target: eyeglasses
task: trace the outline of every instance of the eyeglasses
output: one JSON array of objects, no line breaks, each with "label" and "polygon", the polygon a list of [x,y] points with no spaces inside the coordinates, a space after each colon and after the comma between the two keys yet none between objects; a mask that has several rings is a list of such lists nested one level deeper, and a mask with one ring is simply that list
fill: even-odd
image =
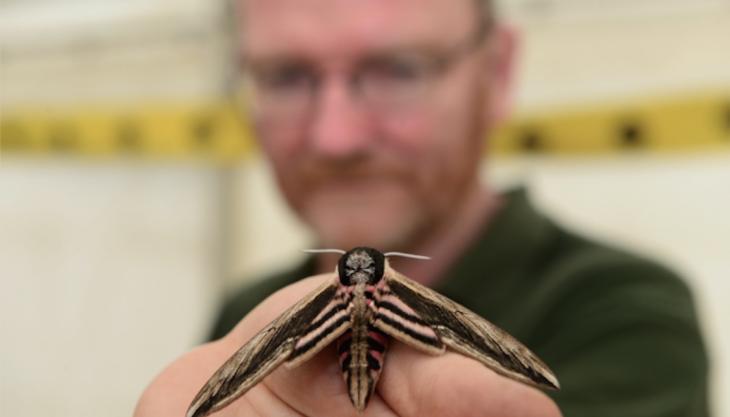
[{"label": "eyeglasses", "polygon": [[[479,32],[479,36],[475,36],[447,50],[437,51],[400,51],[372,56],[360,61],[347,80],[350,92],[368,110],[376,112],[391,112],[409,108],[424,102],[444,74],[458,61],[481,45],[485,37]],[[270,62],[252,63],[242,71],[240,80],[248,101],[259,114],[285,122],[300,120],[310,114],[316,107],[316,100],[325,81],[325,76],[314,64],[304,61],[283,59]]]}]

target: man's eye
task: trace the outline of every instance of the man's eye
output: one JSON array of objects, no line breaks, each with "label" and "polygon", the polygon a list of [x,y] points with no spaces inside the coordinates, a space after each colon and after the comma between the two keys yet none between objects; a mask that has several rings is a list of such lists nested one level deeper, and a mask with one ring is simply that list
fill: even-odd
[{"label": "man's eye", "polygon": [[405,81],[418,79],[424,76],[426,72],[426,65],[422,62],[414,60],[401,60],[395,59],[393,60],[381,62],[371,66],[370,71],[372,75],[382,78],[394,80],[401,80]]},{"label": "man's eye", "polygon": [[254,74],[255,83],[263,88],[270,90],[284,90],[292,88],[297,88],[307,86],[311,83],[313,78],[310,71],[300,67],[293,66],[291,67],[286,67],[271,69],[264,71],[260,71]]}]

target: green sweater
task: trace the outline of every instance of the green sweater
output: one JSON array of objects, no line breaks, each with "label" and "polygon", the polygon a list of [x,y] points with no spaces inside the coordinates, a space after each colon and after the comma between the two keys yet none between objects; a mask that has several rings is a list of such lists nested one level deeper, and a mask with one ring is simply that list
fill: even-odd
[{"label": "green sweater", "polygon": [[[675,274],[652,262],[588,240],[567,231],[535,211],[521,189],[506,194],[507,203],[475,243],[435,287],[440,292],[476,312],[515,336],[547,363],[560,379],[562,390],[550,394],[567,417],[708,417],[707,392],[708,362],[690,291]],[[240,291],[227,301],[214,327],[211,338],[220,338],[256,305],[279,288],[314,273],[313,258],[306,263],[291,271],[272,276]]]}]

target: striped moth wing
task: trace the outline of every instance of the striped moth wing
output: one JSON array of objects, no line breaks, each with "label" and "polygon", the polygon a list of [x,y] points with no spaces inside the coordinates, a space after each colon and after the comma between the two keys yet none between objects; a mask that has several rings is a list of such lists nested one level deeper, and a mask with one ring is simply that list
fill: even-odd
[{"label": "striped moth wing", "polygon": [[413,281],[389,267],[386,262],[383,290],[378,305],[378,311],[374,326],[395,339],[428,353],[437,354],[443,353],[447,347],[461,354],[476,360],[501,375],[538,388],[554,390],[559,388],[559,382],[551,370],[530,350],[504,331],[461,305],[438,293]]},{"label": "striped moth wing", "polygon": [[311,357],[343,333],[350,326],[341,302],[337,302],[340,296],[338,281],[333,277],[292,306],[258,333],[230,357],[210,378],[194,398],[187,412],[186,417],[202,417],[223,408],[245,393],[284,362],[299,363]]},{"label": "striped moth wing", "polygon": [[558,381],[549,368],[524,346],[505,332],[459,304],[403,276],[388,265],[386,256],[403,256],[399,253],[384,254],[372,248],[359,247],[344,253],[330,279],[287,310],[244,345],[214,374],[195,397],[186,417],[203,417],[230,404],[282,364],[292,367],[305,361],[338,338],[338,353],[347,390],[354,407],[360,412],[365,408],[375,388],[382,369],[388,336],[428,353],[441,355],[448,348],[478,361],[499,374],[539,388],[559,389]]}]

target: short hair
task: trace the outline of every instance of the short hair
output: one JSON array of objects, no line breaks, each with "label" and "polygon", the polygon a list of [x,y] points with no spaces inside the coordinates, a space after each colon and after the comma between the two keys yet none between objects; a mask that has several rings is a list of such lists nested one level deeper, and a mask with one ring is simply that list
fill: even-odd
[{"label": "short hair", "polygon": [[[478,19],[478,36],[481,37],[486,36],[494,27],[497,16],[496,8],[493,0],[474,0]],[[237,26],[235,15],[235,9],[239,0],[229,0],[225,2],[229,13],[225,15],[229,18],[227,23],[233,27]]]}]

